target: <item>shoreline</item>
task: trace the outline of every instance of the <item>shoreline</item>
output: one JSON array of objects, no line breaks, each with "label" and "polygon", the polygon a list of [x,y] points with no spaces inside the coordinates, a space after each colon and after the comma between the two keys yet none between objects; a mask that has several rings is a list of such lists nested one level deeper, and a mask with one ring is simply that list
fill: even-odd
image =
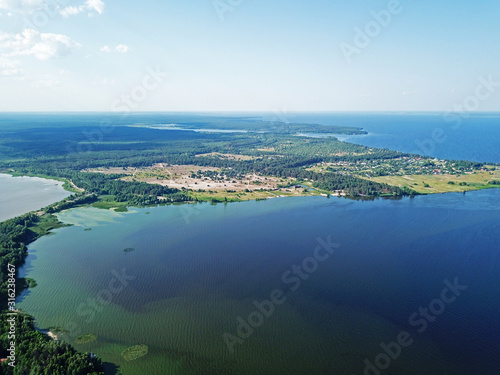
[{"label": "shoreline", "polygon": [[[342,192],[331,193],[311,186],[307,186],[308,192],[294,191],[290,190],[288,195],[279,190],[275,191],[265,190],[261,191],[257,190],[252,191],[242,196],[241,193],[228,193],[224,191],[215,191],[212,193],[202,192],[194,190],[188,190],[189,195],[193,200],[178,202],[173,202],[167,201],[150,205],[141,205],[127,204],[127,202],[103,201],[97,200],[96,202],[79,204],[50,213],[55,214],[71,208],[92,207],[100,209],[123,210],[136,207],[141,208],[147,207],[162,206],[185,204],[208,203],[214,204],[223,203],[231,203],[253,201],[261,201],[278,198],[317,197],[336,197],[355,200],[363,200],[372,201],[378,199],[401,199],[406,196],[382,195],[374,196],[370,195],[350,196]],[[424,192],[416,190],[414,195],[408,195],[406,197],[457,193],[464,194],[471,192],[490,189],[499,189],[500,185],[469,186],[463,187],[465,189],[440,191],[442,190]],[[46,176],[27,174],[15,174],[0,172],[0,174],[10,175],[13,177],[18,177],[41,178],[66,183],[74,189],[79,189],[77,194],[83,194],[86,190],[79,188],[71,181],[63,179],[57,179]],[[59,200],[45,207],[41,210],[32,210],[10,218],[0,221],[0,223],[25,215],[32,213],[39,215],[39,216],[47,213],[45,209],[50,206],[54,206],[63,203],[65,200]],[[73,191],[65,188],[66,191],[76,193]]]},{"label": "shoreline", "polygon": [[[38,178],[46,180],[51,180],[64,183],[61,186],[64,190],[73,193],[84,191],[83,189],[81,190],[68,179],[59,177],[33,173],[26,173],[18,172],[12,169],[10,170],[0,170],[0,174],[10,175],[12,177],[23,177]],[[58,204],[59,202],[53,202]]]}]

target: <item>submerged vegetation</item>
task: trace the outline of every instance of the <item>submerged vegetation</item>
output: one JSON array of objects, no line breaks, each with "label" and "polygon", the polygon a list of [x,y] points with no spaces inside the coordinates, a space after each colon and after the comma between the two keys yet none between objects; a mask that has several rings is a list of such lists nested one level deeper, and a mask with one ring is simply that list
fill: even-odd
[{"label": "submerged vegetation", "polygon": [[82,344],[86,344],[91,343],[97,340],[97,335],[93,334],[84,334],[86,335],[82,335],[76,338],[76,343],[80,345]]},{"label": "submerged vegetation", "polygon": [[149,349],[147,345],[137,345],[128,348],[121,353],[122,357],[127,361],[132,361],[140,358],[148,354]]}]

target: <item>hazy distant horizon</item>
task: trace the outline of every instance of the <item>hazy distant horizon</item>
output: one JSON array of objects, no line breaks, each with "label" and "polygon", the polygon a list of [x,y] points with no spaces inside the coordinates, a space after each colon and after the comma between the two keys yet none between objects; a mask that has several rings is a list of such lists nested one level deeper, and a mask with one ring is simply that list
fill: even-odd
[{"label": "hazy distant horizon", "polygon": [[[396,115],[406,114],[410,115],[417,114],[443,114],[450,113],[450,111],[433,111],[429,110],[415,111],[410,110],[406,111],[386,111],[382,110],[378,111],[365,111],[361,110],[357,111],[343,111],[316,110],[312,111],[285,111],[289,114],[372,114],[398,114]],[[190,111],[156,110],[150,110],[146,111],[131,111],[128,113],[133,115],[148,114],[197,114],[202,115],[225,114],[239,114],[243,115],[248,114],[267,114],[271,115],[277,113],[272,111],[261,111],[257,110],[253,111],[201,111],[194,110]],[[70,111],[28,111],[0,111],[0,114],[109,114],[124,116],[122,113],[110,111]],[[475,111],[466,114],[472,116],[477,115],[493,115],[500,114],[500,110],[496,110],[494,111]]]},{"label": "hazy distant horizon", "polygon": [[13,0],[0,2],[0,111],[111,111],[126,108],[131,111],[220,112],[253,112],[450,111],[457,106],[465,106],[467,111],[500,111],[500,50],[496,48],[500,27],[498,20],[500,2],[473,3],[450,1],[371,0],[360,2],[307,1],[291,0],[258,1],[196,0],[185,2],[115,2],[111,0],[79,0],[71,4],[63,2]]}]

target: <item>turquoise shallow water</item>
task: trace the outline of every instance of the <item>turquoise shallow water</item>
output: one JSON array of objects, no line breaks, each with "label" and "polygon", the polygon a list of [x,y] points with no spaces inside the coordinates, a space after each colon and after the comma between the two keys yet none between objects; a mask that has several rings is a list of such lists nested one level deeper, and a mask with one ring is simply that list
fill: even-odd
[{"label": "turquoise shallow water", "polygon": [[[75,226],[62,228],[30,245],[30,256],[22,272],[37,280],[38,286],[21,296],[19,307],[35,315],[39,328],[62,327],[68,331],[60,335],[81,350],[96,352],[105,360],[119,365],[124,375],[133,374],[363,374],[366,359],[373,361],[382,350],[380,344],[394,341],[400,332],[407,331],[415,341],[391,362],[387,374],[494,374],[500,367],[497,353],[500,348],[499,298],[500,260],[498,252],[500,189],[470,193],[424,196],[399,200],[353,201],[337,198],[282,198],[265,201],[212,205],[184,205],[137,209],[122,213],[86,208],[64,211],[59,218]],[[411,315],[441,295],[445,279],[456,279],[469,287],[421,333],[408,321]],[[253,301],[269,300],[275,289],[282,290],[285,300],[231,351],[223,340],[225,333],[237,336],[238,316],[247,320],[256,309]],[[326,240],[340,244],[330,257],[315,267],[310,261],[321,239]],[[150,347],[147,355],[134,361],[125,361],[120,353],[128,347],[141,344]],[[299,286],[290,273],[295,265],[301,265],[310,270]],[[89,333],[98,335],[97,342],[76,345],[76,336]]]},{"label": "turquoise shallow water", "polygon": [[26,177],[15,177],[5,174],[0,174],[0,221],[2,221],[39,209],[68,197],[71,193],[62,188],[62,182],[40,178]]}]

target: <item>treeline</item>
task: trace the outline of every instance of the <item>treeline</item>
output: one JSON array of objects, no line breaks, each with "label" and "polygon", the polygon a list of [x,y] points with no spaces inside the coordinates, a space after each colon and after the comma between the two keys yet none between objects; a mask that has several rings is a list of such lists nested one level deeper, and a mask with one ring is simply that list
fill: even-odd
[{"label": "treeline", "polygon": [[325,175],[312,185],[315,187],[323,190],[332,191],[340,190],[344,191],[346,195],[350,197],[369,196],[373,197],[382,196],[400,196],[415,195],[416,192],[405,187],[401,188],[385,184],[382,184],[358,178],[337,174],[332,175]]},{"label": "treeline", "polygon": [[[79,353],[70,344],[55,342],[42,333],[36,331],[32,317],[18,312],[16,320],[15,341],[16,342],[15,353],[15,367],[9,366],[9,360],[3,362],[0,367],[2,374],[23,375],[104,375],[101,361],[96,357],[87,353]],[[0,317],[0,322],[3,334],[0,337],[0,358],[6,358],[11,354],[7,350],[10,346],[11,339],[7,333],[10,327],[9,316],[3,313]]]},{"label": "treeline", "polygon": [[[0,276],[1,280],[0,295],[0,324],[1,328],[0,341],[0,358],[6,358],[11,354],[8,350],[11,342],[15,342],[15,368],[9,365],[9,360],[2,362],[0,366],[1,374],[24,375],[104,375],[100,360],[85,353],[79,353],[72,347],[64,343],[56,343],[35,329],[32,317],[20,313],[16,314],[15,337],[10,336],[11,323],[7,321],[13,316],[7,316],[6,312],[8,297],[8,264],[15,265],[17,270],[23,265],[27,252],[27,245],[46,232],[35,230],[35,226],[44,220],[32,212],[0,223]],[[21,284],[17,278],[16,287],[16,293],[21,292]]]},{"label": "treeline", "polygon": [[[182,202],[190,199],[184,192],[159,185],[119,180],[123,175],[108,175],[96,173],[81,173],[84,169],[120,167],[148,167],[157,163],[214,167],[224,169],[226,176],[232,177],[250,174],[307,180],[317,183],[319,188],[332,191],[339,190],[347,191],[349,195],[402,195],[411,193],[398,188],[367,181],[354,176],[335,173],[318,174],[306,169],[321,162],[359,161],[397,158],[405,155],[385,149],[375,149],[338,141],[333,138],[324,139],[287,136],[280,134],[203,134],[191,132],[165,131],[140,128],[119,127],[98,142],[80,144],[85,134],[95,134],[96,130],[76,128],[64,129],[37,129],[36,134],[20,132],[27,139],[16,137],[6,142],[9,146],[17,145],[26,158],[15,162],[5,163],[3,167],[13,167],[24,173],[37,173],[69,179],[90,194],[101,195],[113,195],[118,202],[128,202],[134,205],[145,205],[166,202]],[[212,156],[199,156],[211,153],[227,153],[258,156],[252,160],[237,160]],[[77,152],[76,144],[88,152]],[[60,153],[67,145],[68,154],[64,155]],[[156,197],[165,197],[160,200]]]},{"label": "treeline", "polygon": [[130,181],[123,181],[118,179],[126,175],[108,175],[100,173],[79,173],[69,173],[69,178],[79,187],[85,189],[86,192],[95,194],[99,196],[106,195],[112,195],[117,202],[127,202],[131,205],[149,205],[167,202],[184,202],[190,199],[187,195],[179,190],[156,184],[149,184],[144,182]]},{"label": "treeline", "polygon": [[77,196],[73,195],[57,203],[53,204],[49,206],[44,209],[46,213],[54,213],[58,212],[75,207],[92,203],[96,202],[98,199],[97,195],[93,194],[85,194],[87,195]]},{"label": "treeline", "polygon": [[8,264],[16,265],[16,268],[22,265],[27,254],[27,248],[26,244],[37,238],[37,235],[31,228],[39,219],[37,215],[31,213],[0,223],[0,277],[1,281],[0,292],[0,307],[2,311],[6,306],[7,300],[8,268]]},{"label": "treeline", "polygon": [[0,311],[5,308],[7,300],[7,294],[8,264],[14,265],[18,268],[23,265],[27,254],[27,245],[43,235],[47,234],[50,230],[64,226],[63,224],[59,222],[55,216],[48,214],[40,216],[34,213],[29,213],[15,218],[0,222]]},{"label": "treeline", "polygon": [[164,197],[171,201],[180,202],[187,200],[187,196],[179,190],[156,184],[149,184],[144,182],[128,181],[123,181],[118,179],[126,175],[113,174],[109,175],[101,173],[70,173],[70,177],[75,184],[89,193],[93,193],[99,195],[113,195],[118,202],[131,202],[134,198],[143,197],[154,198],[155,202],[158,197]]}]

